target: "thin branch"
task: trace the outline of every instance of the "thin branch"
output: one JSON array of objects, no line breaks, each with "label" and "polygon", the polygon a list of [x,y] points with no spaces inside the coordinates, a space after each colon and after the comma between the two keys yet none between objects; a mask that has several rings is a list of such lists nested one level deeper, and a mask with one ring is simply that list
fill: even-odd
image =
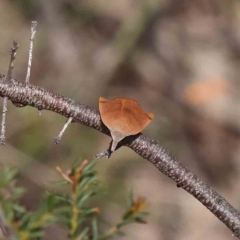
[{"label": "thin branch", "polygon": [[[234,236],[240,238],[240,213],[235,209],[221,196],[214,190],[212,189],[183,165],[165,149],[164,149],[158,141],[151,139],[139,133],[138,135],[132,136],[126,138],[118,144],[118,148],[124,145],[129,147],[142,157],[146,159],[154,165],[160,171],[176,182],[177,186],[185,190],[201,202],[206,207],[221,221],[231,230]],[[81,104],[69,98],[53,93],[46,89],[30,84],[26,84],[17,80],[11,79],[11,84],[5,84],[4,82],[5,76],[0,75],[0,97],[8,97],[9,100],[25,105],[29,105],[38,109],[43,109],[52,111],[62,115],[68,118],[72,117],[75,121],[95,129],[105,134],[110,135],[109,131],[102,122],[98,111],[90,107]]]},{"label": "thin branch", "polygon": [[1,128],[0,139],[0,143],[1,147],[3,145],[5,145],[5,140],[6,124],[6,120],[7,106],[7,102],[8,98],[6,97],[4,97],[3,100],[3,106],[2,115]]},{"label": "thin branch", "polygon": [[[13,63],[16,57],[17,51],[18,47],[19,49],[19,44],[15,41],[14,41],[12,46],[10,50],[10,61],[8,70],[7,75],[4,80],[4,83],[9,83],[11,80],[12,76],[12,72],[14,67]],[[0,140],[0,146],[5,145],[5,140],[6,124],[6,120],[7,106],[7,102],[8,98],[5,96],[3,99],[3,104],[2,119],[1,123]]]},{"label": "thin branch", "polygon": [[38,24],[37,21],[32,21],[31,24],[31,33],[30,42],[29,53],[28,64],[26,77],[25,82],[28,83],[30,82],[30,78],[31,68],[32,60],[33,46],[34,38],[36,33],[36,29]]},{"label": "thin branch", "polygon": [[12,71],[14,67],[13,63],[16,57],[17,51],[20,45],[16,42],[18,41],[14,41],[12,46],[10,50],[10,61],[7,75],[5,79],[5,83],[11,82],[10,81],[12,77]]},{"label": "thin branch", "polygon": [[57,171],[68,183],[73,184],[74,183],[72,179],[70,178],[68,174],[64,173],[62,169],[58,166],[56,168]]},{"label": "thin branch", "polygon": [[64,125],[64,126],[60,132],[59,132],[58,136],[53,139],[53,143],[56,144],[58,144],[61,139],[63,134],[67,128],[71,123],[73,120],[73,119],[71,116]]}]

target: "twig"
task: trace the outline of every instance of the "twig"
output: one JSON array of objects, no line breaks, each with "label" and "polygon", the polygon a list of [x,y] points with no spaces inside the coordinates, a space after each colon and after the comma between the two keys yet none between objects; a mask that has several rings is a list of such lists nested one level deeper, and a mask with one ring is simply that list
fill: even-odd
[{"label": "twig", "polygon": [[7,75],[5,79],[5,83],[9,83],[10,79],[11,81],[12,75],[12,71],[14,67],[13,63],[16,57],[17,51],[20,45],[16,42],[18,41],[14,41],[12,46],[10,50],[10,61],[8,70]]},{"label": "twig", "polygon": [[33,46],[34,38],[36,33],[36,29],[38,24],[37,21],[32,21],[31,24],[31,33],[30,42],[29,53],[28,64],[26,77],[25,82],[28,83],[30,82],[30,78],[31,68],[32,60]]},{"label": "twig", "polygon": [[56,144],[58,144],[61,139],[63,134],[67,128],[71,123],[73,120],[72,116],[71,118],[70,116],[69,119],[67,121],[64,125],[64,126],[60,132],[59,132],[58,136],[53,139],[53,143]]},{"label": "twig", "polygon": [[[12,72],[14,67],[13,63],[16,57],[17,51],[18,47],[19,49],[19,44],[15,41],[14,41],[12,46],[10,50],[10,61],[8,70],[7,75],[4,80],[4,83],[8,84],[11,80],[12,76]],[[3,100],[3,104],[2,119],[1,123],[0,140],[0,146],[5,145],[5,140],[6,124],[6,120],[7,106],[7,102],[8,98],[6,97],[4,97]]]},{"label": "twig", "polygon": [[0,143],[1,147],[3,145],[5,145],[5,140],[6,124],[6,119],[7,105],[7,101],[8,99],[9,98],[5,97],[3,99],[3,106],[2,115],[1,128],[0,139]]},{"label": "twig", "polygon": [[[30,81],[31,68],[32,62],[33,48],[33,44],[36,32],[36,30],[38,23],[37,21],[32,21],[31,24],[31,30],[30,45],[29,49],[28,64],[26,76],[25,82],[28,84]],[[41,109],[38,109],[38,113],[40,117],[41,115]]]},{"label": "twig", "polygon": [[[155,140],[149,138],[141,134],[128,137],[118,144],[118,148],[124,145],[129,147],[141,156],[149,161],[160,171],[176,182],[177,186],[178,186],[185,190],[197,199],[206,207],[221,221],[231,230],[234,236],[240,238],[240,213],[230,205],[227,201],[184,166]],[[7,97],[12,101],[38,108],[52,111],[62,115],[68,118],[73,117],[75,121],[95,129],[110,136],[110,132],[103,124],[100,117],[99,111],[85,105],[83,105],[69,98],[53,93],[46,89],[30,84],[26,84],[17,80],[11,79],[11,84],[6,85],[4,82],[5,76],[0,75],[0,97]]]},{"label": "twig", "polygon": [[56,169],[59,174],[68,182],[71,184],[73,184],[74,183],[72,179],[70,178],[68,174],[64,173],[62,169],[58,166],[57,165]]}]

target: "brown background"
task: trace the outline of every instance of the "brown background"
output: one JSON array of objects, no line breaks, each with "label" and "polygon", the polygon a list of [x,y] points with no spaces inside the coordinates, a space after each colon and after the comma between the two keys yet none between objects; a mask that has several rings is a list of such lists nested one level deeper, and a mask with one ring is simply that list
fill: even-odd
[{"label": "brown background", "polygon": [[[144,130],[144,134],[158,140],[185,165],[239,209],[240,205],[239,183],[240,179],[240,113],[239,109],[240,41],[240,2],[236,0],[184,0],[180,1],[164,0],[112,0],[57,0],[53,1],[17,0],[0,0],[0,74],[6,74],[9,61],[9,49],[13,40],[17,39],[21,47],[18,52],[13,76],[19,80],[25,81],[31,21],[36,19],[39,23],[34,48],[31,82],[88,105],[97,108],[99,95],[107,98],[124,97],[136,99],[146,111],[155,113],[155,117],[151,124]],[[135,224],[125,228],[127,235],[122,239],[163,240],[232,239],[230,231],[196,200],[181,189],[177,189],[174,183],[164,176],[152,165],[127,148],[121,148],[108,160],[100,159],[97,165],[99,176],[105,187],[103,193],[95,202],[101,209],[101,230],[107,229],[119,219],[125,208],[129,188],[134,190],[135,197],[141,196],[146,197],[150,214],[147,225]],[[76,159],[92,159],[94,155],[107,147],[111,139],[94,130],[78,124],[72,124],[57,147],[51,141],[61,129],[66,119],[54,113],[43,111],[40,118],[36,109],[28,107],[19,109],[10,104],[7,119],[7,145],[1,149],[0,160],[1,168],[5,165],[18,166],[21,174],[19,184],[27,188],[27,193],[22,202],[30,211],[39,204],[41,194],[49,187],[44,183],[59,179],[54,167],[58,165],[67,170]],[[66,239],[65,231],[58,225],[47,232],[46,239]]]}]

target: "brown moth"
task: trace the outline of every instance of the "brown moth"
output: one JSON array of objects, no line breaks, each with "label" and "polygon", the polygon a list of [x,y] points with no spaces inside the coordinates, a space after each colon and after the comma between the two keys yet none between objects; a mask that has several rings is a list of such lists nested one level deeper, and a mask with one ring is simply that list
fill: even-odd
[{"label": "brown moth", "polygon": [[122,98],[116,98],[112,100],[108,100],[100,96],[99,101],[99,107],[101,118],[103,122],[110,131],[113,140],[111,150],[112,152],[116,149],[117,145],[121,140],[127,136],[132,135],[138,134],[140,132],[150,123],[155,114],[151,113],[144,112],[138,102],[132,99]]}]

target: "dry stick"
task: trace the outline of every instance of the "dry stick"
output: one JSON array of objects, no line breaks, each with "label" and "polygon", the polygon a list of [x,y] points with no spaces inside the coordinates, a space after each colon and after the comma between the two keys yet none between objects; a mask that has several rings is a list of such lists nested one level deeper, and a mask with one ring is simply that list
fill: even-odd
[{"label": "dry stick", "polygon": [[2,116],[1,127],[0,142],[0,146],[5,145],[5,140],[6,124],[6,120],[7,106],[7,102],[8,98],[6,97],[4,97],[3,100],[3,105]]},{"label": "dry stick", "polygon": [[[14,41],[10,51],[10,62],[8,70],[7,75],[4,80],[4,83],[8,84],[11,81],[13,68],[14,68],[13,63],[16,57],[17,51],[17,50],[19,47],[18,43],[15,41]],[[8,98],[4,96],[3,103],[2,119],[1,124],[0,141],[0,145],[5,145],[5,140],[6,124],[6,120],[7,106],[7,102]]]},{"label": "dry stick", "polygon": [[11,81],[12,76],[12,72],[14,67],[13,63],[16,57],[17,51],[20,45],[16,42],[18,41],[14,41],[12,46],[10,50],[10,60],[7,76],[5,77],[5,81],[3,82],[8,83]]},{"label": "dry stick", "polygon": [[70,116],[69,118],[62,129],[59,133],[58,136],[53,139],[53,143],[56,144],[58,144],[61,139],[63,134],[67,128],[71,123],[73,120],[72,116],[71,118]]},{"label": "dry stick", "polygon": [[[28,84],[30,81],[31,68],[32,62],[33,48],[33,44],[36,32],[36,30],[38,23],[37,21],[32,21],[31,24],[31,28],[30,45],[29,49],[28,64],[26,76],[25,82]],[[38,109],[38,114],[41,115],[41,111],[42,110]]]},{"label": "dry stick", "polygon": [[[160,171],[176,182],[177,186],[182,188],[188,192],[202,203],[206,207],[221,221],[231,230],[234,236],[240,238],[240,213],[235,209],[221,196],[214,190],[212,189],[183,165],[165,149],[161,145],[158,141],[149,138],[141,134],[128,137],[118,144],[118,147],[127,146],[144,158],[151,162]],[[104,125],[102,122],[98,111],[90,107],[81,104],[69,98],[53,93],[46,89],[30,84],[26,84],[17,80],[11,79],[11,84],[6,85],[4,82],[5,76],[0,74],[0,97],[8,97],[9,100],[34,107],[52,111],[62,115],[68,118],[72,117],[75,121],[95,129],[110,136],[110,132]]]},{"label": "dry stick", "polygon": [[30,82],[30,76],[31,70],[32,60],[33,46],[34,38],[36,33],[36,29],[38,24],[37,21],[32,21],[31,24],[31,33],[30,42],[29,53],[28,64],[26,76],[25,82],[28,83]]}]

